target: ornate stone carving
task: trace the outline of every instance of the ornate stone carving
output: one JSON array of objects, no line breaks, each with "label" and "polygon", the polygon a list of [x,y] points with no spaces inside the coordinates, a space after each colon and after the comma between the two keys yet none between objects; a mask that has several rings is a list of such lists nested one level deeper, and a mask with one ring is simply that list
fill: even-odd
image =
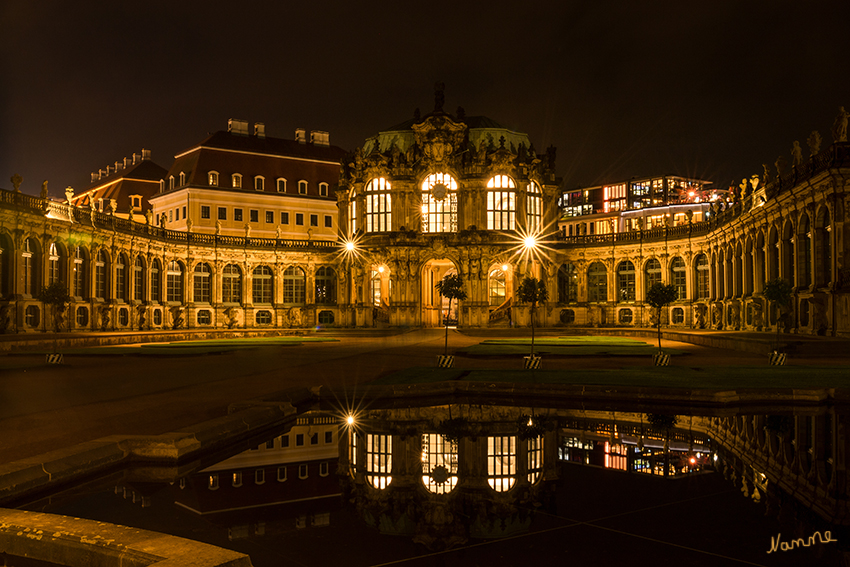
[{"label": "ornate stone carving", "polygon": [[848,118],[850,115],[845,110],[843,106],[841,106],[834,122],[832,129],[833,142],[847,142],[847,134]]},{"label": "ornate stone carving", "polygon": [[808,138],[807,142],[810,152],[810,157],[814,156],[820,152],[822,141],[822,137],[818,131],[813,131]]},{"label": "ornate stone carving", "polygon": [[792,147],[791,151],[792,159],[792,163],[794,167],[799,167],[803,162],[802,148],[801,147],[799,141],[794,141]]}]

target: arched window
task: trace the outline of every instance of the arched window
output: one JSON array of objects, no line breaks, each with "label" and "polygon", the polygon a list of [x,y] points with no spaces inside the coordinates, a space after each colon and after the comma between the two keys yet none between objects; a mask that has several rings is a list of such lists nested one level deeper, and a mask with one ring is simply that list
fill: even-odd
[{"label": "arched window", "polygon": [[721,249],[717,254],[715,258],[715,299],[723,299],[725,296],[725,279],[724,275],[725,271],[724,266],[724,253]]},{"label": "arched window", "polygon": [[195,266],[193,277],[193,301],[196,303],[211,303],[211,267],[206,263],[200,263]]},{"label": "arched window", "polygon": [[540,436],[528,439],[527,468],[527,476],[529,484],[535,484],[541,478],[543,469],[543,436]]},{"label": "arched window", "polygon": [[645,282],[644,293],[646,293],[657,283],[661,283],[662,278],[661,277],[662,274],[660,262],[656,258],[651,258],[646,263],[644,268]]},{"label": "arched window", "polygon": [[208,172],[208,185],[210,186],[217,187],[219,182],[219,173],[215,171],[212,171]]},{"label": "arched window", "polygon": [[426,177],[421,184],[422,200],[422,232],[428,233],[451,232],[457,232],[457,183],[451,175],[442,172],[432,174]]},{"label": "arched window", "polygon": [[753,291],[759,290],[763,290],[766,276],[765,236],[763,231],[759,231],[754,249],[754,256],[753,260],[754,264],[753,271]]},{"label": "arched window", "polygon": [[542,228],[542,196],[540,187],[535,181],[529,183],[527,192],[526,215],[526,231],[531,234],[539,233]]},{"label": "arched window", "polygon": [[253,270],[252,287],[252,301],[256,304],[272,304],[273,298],[273,274],[271,268],[267,266],[259,266]]},{"label": "arched window", "polygon": [[705,254],[698,254],[694,260],[696,275],[696,295],[695,299],[700,300],[704,300],[710,298],[710,273],[708,260]]},{"label": "arched window", "polygon": [[237,173],[233,173],[235,174],[232,174],[232,187],[238,189],[242,187],[242,175]]},{"label": "arched window", "polygon": [[489,276],[489,302],[490,306],[499,306],[506,300],[506,277],[504,272],[500,269],[494,269]]},{"label": "arched window", "polygon": [[778,232],[775,226],[772,226],[769,233],[768,252],[769,265],[768,268],[768,281],[773,280],[779,277],[780,269],[780,247],[779,243]]},{"label": "arched window", "polygon": [[61,273],[60,253],[56,243],[52,242],[49,247],[48,280],[48,285],[49,285],[62,280]]},{"label": "arched window", "polygon": [[73,292],[75,296],[81,298],[86,297],[87,268],[86,261],[85,252],[80,246],[76,246],[74,251],[73,274]]},{"label": "arched window", "polygon": [[127,286],[128,282],[127,277],[127,263],[124,254],[119,254],[116,258],[115,290],[115,298],[119,300],[126,301],[128,295],[127,292]]},{"label": "arched window", "polygon": [[134,263],[134,300],[139,301],[144,301],[145,284],[145,262],[142,256],[138,255]]},{"label": "arched window", "polygon": [[426,433],[422,435],[422,450],[421,454],[422,470],[422,482],[429,491],[436,494],[446,494],[452,491],[458,480],[458,447],[457,442],[451,441],[441,434]]},{"label": "arched window", "polygon": [[318,304],[329,305],[336,304],[337,300],[337,280],[335,272],[331,267],[321,267],[316,271],[315,278],[315,302]]},{"label": "arched window", "polygon": [[95,298],[103,300],[107,295],[107,277],[108,261],[105,251],[101,249],[98,251],[95,262]]},{"label": "arched window", "polygon": [[635,301],[635,269],[632,261],[622,261],[617,268],[617,301]]},{"label": "arched window", "polygon": [[795,262],[793,228],[790,220],[784,224],[781,246],[782,258],[781,276],[785,279],[790,282],[792,286],[796,286],[795,271]]},{"label": "arched window", "polygon": [[162,300],[161,291],[162,288],[161,283],[162,271],[160,261],[157,259],[153,259],[151,267],[151,301],[159,302]]},{"label": "arched window", "polygon": [[383,178],[374,178],[365,186],[365,228],[366,232],[385,232],[391,230],[391,186],[390,182]]},{"label": "arched window", "polygon": [[506,492],[513,486],[516,480],[517,461],[516,436],[502,436],[500,437],[488,437],[488,450],[487,454],[488,472],[488,481],[491,487],[497,492]]},{"label": "arched window", "polygon": [[366,434],[365,454],[366,470],[366,479],[369,484],[378,489],[385,489],[392,481],[392,435],[384,435]]},{"label": "arched window", "polygon": [[798,223],[798,268],[797,287],[807,287],[811,285],[812,281],[811,273],[812,263],[812,237],[810,221],[808,214],[803,214]]},{"label": "arched window", "polygon": [[558,274],[558,299],[559,303],[573,303],[577,301],[578,281],[578,273],[576,268],[572,263],[562,264],[559,269]]},{"label": "arched window", "polygon": [[38,265],[36,251],[38,246],[33,239],[27,238],[24,242],[22,254],[23,264],[23,293],[31,296],[37,294],[36,277],[36,266]]},{"label": "arched window", "polygon": [[686,299],[686,268],[684,260],[680,257],[676,256],[671,263],[671,281],[674,286],[676,286],[677,292],[677,299],[682,300]]},{"label": "arched window", "polygon": [[377,270],[372,270],[370,276],[370,296],[371,296],[373,305],[380,306],[382,297],[381,288],[382,290],[382,283],[381,272]]},{"label": "arched window", "polygon": [[329,189],[328,183],[324,182],[320,182],[318,185],[319,189],[319,195],[322,196],[328,196],[328,187]]},{"label": "arched window", "polygon": [[178,261],[171,261],[168,265],[168,270],[166,276],[166,301],[172,302],[183,303],[183,284],[184,268],[182,263]]},{"label": "arched window", "polygon": [[487,230],[515,230],[515,215],[516,211],[515,192],[515,184],[512,178],[505,175],[496,175],[487,182]]},{"label": "arched window", "polygon": [[815,225],[815,235],[816,259],[815,263],[818,267],[816,275],[816,283],[820,286],[827,285],[833,280],[832,271],[832,250],[830,238],[831,234],[830,212],[826,206],[822,206],[818,212]]},{"label": "arched window", "polygon": [[286,184],[287,182],[285,178],[278,178],[277,181],[277,192],[280,193],[285,193],[286,191]]},{"label": "arched window", "polygon": [[305,180],[300,180],[298,183],[298,193],[301,194],[307,194],[308,190],[308,182]]},{"label": "arched window", "polygon": [[588,302],[603,302],[607,301],[607,270],[602,262],[594,262],[589,266],[587,274],[588,280]]},{"label": "arched window", "polygon": [[222,274],[222,303],[241,303],[242,299],[242,288],[241,284],[242,278],[241,271],[237,265],[233,264],[229,264],[224,267]]},{"label": "arched window", "polygon": [[261,176],[255,176],[254,181],[254,185],[255,191],[264,191],[265,186],[264,183],[265,179]]},{"label": "arched window", "polygon": [[283,300],[285,304],[296,305],[306,304],[306,285],[305,272],[300,268],[295,266],[291,266],[284,271],[284,286],[283,290],[284,294]]}]

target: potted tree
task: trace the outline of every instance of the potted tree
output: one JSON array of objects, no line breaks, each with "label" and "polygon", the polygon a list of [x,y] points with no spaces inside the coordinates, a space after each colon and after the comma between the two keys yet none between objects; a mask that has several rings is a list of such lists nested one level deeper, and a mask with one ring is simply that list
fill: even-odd
[{"label": "potted tree", "polygon": [[665,284],[657,282],[647,291],[646,302],[656,310],[656,320],[658,343],[658,352],[653,357],[655,366],[667,366],[669,363],[669,355],[663,353],[661,349],[661,317],[662,309],[677,299],[678,295],[678,291],[676,286],[672,284]]},{"label": "potted tree", "polygon": [[776,341],[774,350],[769,356],[771,365],[785,365],[788,354],[779,352],[779,335],[781,326],[784,322],[788,315],[788,308],[792,293],[792,288],[790,284],[787,280],[781,278],[777,278],[765,283],[763,295],[767,300],[775,304],[777,308],[776,329]]},{"label": "potted tree", "polygon": [[525,358],[525,368],[530,369],[537,369],[540,365],[540,357],[535,357],[534,352],[535,326],[535,313],[537,305],[544,302],[548,299],[548,292],[543,281],[532,277],[524,277],[517,290],[517,295],[520,301],[531,304],[531,327],[532,331],[531,352],[530,356]]},{"label": "potted tree", "polygon": [[[64,323],[64,315],[71,298],[68,292],[66,284],[58,280],[45,287],[44,287],[38,297],[46,307],[50,305],[53,317],[53,329],[54,333],[58,333],[61,329]],[[63,355],[57,352],[58,348],[58,343],[55,338],[54,343],[54,354],[48,354],[46,360],[48,364],[60,364],[64,362]]]},{"label": "potted tree", "polygon": [[[449,299],[449,307],[448,312],[451,313],[452,300],[464,300],[468,297],[463,287],[463,282],[460,274],[446,274],[435,286],[435,288],[441,296]],[[448,355],[448,315],[444,318],[445,330],[445,346],[444,355],[438,357],[438,366],[448,368],[453,367],[453,356]]]}]

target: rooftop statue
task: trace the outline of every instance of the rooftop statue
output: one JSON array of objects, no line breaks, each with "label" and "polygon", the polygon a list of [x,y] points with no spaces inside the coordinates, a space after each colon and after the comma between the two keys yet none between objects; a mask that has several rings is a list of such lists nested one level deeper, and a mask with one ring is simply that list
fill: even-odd
[{"label": "rooftop statue", "polygon": [[808,145],[810,152],[810,156],[814,156],[820,152],[822,142],[822,138],[818,131],[813,131],[807,140]]},{"label": "rooftop statue", "polygon": [[803,162],[802,149],[800,145],[799,141],[794,141],[791,151],[792,159],[792,163],[794,167],[799,167]]},{"label": "rooftop statue", "polygon": [[848,118],[850,115],[845,110],[843,106],[840,106],[838,115],[835,120],[832,130],[833,142],[847,142],[847,134]]}]

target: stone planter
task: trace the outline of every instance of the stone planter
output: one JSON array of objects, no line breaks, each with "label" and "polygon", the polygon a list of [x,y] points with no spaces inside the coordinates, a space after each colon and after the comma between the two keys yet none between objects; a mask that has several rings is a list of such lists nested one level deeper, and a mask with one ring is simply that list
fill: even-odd
[{"label": "stone planter", "polygon": [[524,359],[524,369],[539,369],[541,364],[541,356],[525,356]]},{"label": "stone planter", "polygon": [[655,366],[669,366],[670,355],[660,351],[653,355],[653,361]]},{"label": "stone planter", "polygon": [[453,368],[454,357],[453,355],[438,355],[438,368]]}]

